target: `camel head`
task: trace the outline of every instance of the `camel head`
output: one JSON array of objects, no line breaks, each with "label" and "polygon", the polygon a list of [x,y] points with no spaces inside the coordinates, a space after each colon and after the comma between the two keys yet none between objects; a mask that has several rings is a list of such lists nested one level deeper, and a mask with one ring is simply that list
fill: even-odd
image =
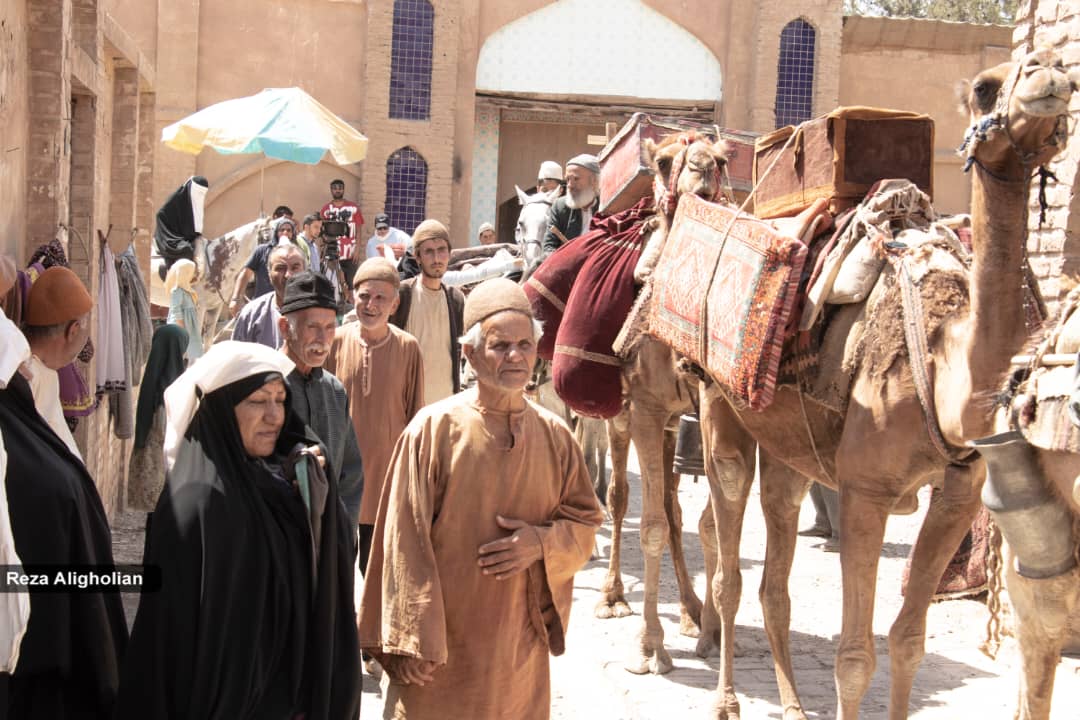
[{"label": "camel head", "polygon": [[969,113],[972,124],[959,151],[966,156],[968,165],[977,164],[994,176],[1001,178],[1026,180],[1034,168],[1050,161],[1065,145],[1069,102],[1072,94],[1080,85],[1080,77],[1075,70],[1068,74],[1060,57],[1050,50],[1041,50],[1030,54],[1019,63],[1005,63],[984,71],[962,87],[964,110]]},{"label": "camel head", "polygon": [[716,201],[722,197],[722,176],[730,151],[728,143],[723,140],[715,141],[709,137],[691,131],[669,135],[658,143],[650,139],[645,140],[645,154],[655,173],[654,191],[657,205],[670,219],[674,214],[678,199],[683,193],[693,193],[707,200]]}]

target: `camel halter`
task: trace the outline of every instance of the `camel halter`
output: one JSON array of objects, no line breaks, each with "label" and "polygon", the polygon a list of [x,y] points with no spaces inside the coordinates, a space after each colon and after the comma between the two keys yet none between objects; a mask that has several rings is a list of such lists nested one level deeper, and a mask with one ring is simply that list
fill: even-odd
[{"label": "camel halter", "polygon": [[[957,152],[964,160],[963,172],[968,173],[973,165],[994,179],[1004,183],[1016,183],[1028,181],[1030,172],[1035,163],[1035,159],[1044,148],[1060,148],[1067,136],[1067,114],[1062,114],[1057,117],[1054,131],[1044,143],[1034,150],[1026,151],[1020,147],[1013,136],[1009,122],[1009,109],[1014,92],[1024,68],[1023,64],[1018,62],[1015,70],[1007,79],[998,96],[993,112],[976,120],[966,131],[962,144],[957,148]],[[1016,181],[1001,177],[988,169],[975,156],[978,145],[987,140],[994,131],[1003,132],[1012,149],[1024,168],[1024,176]],[[1045,167],[1040,167],[1041,185],[1040,202],[1045,202],[1045,187],[1048,176],[1053,177]],[[1045,214],[1045,206],[1041,211]]]},{"label": "camel halter", "polygon": [[[669,216],[674,215],[678,202],[678,181],[685,164],[689,148],[694,142],[707,140],[706,136],[700,136],[694,131],[688,131],[679,135],[678,142],[683,146],[673,159],[668,184],[664,185],[662,177],[658,174],[653,178],[657,196],[660,198],[658,210]],[[716,163],[712,171],[715,189],[713,196],[707,199],[711,202],[715,202],[721,198],[723,194],[720,163]]]}]

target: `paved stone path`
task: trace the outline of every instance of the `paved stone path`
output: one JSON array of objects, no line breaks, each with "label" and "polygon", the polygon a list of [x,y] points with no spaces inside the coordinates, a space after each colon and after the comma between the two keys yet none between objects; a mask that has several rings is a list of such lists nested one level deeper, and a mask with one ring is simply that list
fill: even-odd
[{"label": "paved stone path", "polygon": [[[677,587],[670,567],[663,568],[660,612],[675,669],[665,676],[635,676],[621,666],[641,625],[641,616],[599,621],[592,614],[606,569],[611,533],[607,523],[597,535],[601,556],[577,575],[566,654],[552,660],[552,717],[558,720],[668,720],[672,718],[710,719],[717,678],[717,661],[699,659],[694,653],[694,640],[678,636]],[[988,616],[982,601],[960,600],[932,605],[929,615],[926,655],[915,681],[910,714],[912,720],[1011,719],[1015,704],[1017,661],[1012,643],[1007,644],[996,662],[979,652]],[[840,628],[840,556],[822,550],[818,539],[800,537],[792,577],[792,642],[796,678],[808,717],[823,720],[835,718],[833,658]],[[737,620],[738,655],[735,676],[744,720],[783,718],[757,594],[763,564],[765,534],[756,486],[748,508],[742,543],[743,601]],[[927,503],[925,489],[918,514],[890,519],[881,563],[874,625],[879,667],[863,705],[863,720],[883,720],[887,717],[888,687],[887,631],[900,606],[900,576]],[[708,499],[707,483],[684,479],[681,495],[684,514],[684,537],[689,565],[700,597],[704,589],[703,561],[696,530],[698,518]],[[642,561],[638,539],[640,486],[637,474],[631,474],[631,505],[624,535],[624,581],[631,606],[640,613],[642,598]],[[1058,669],[1052,719],[1076,719],[1080,705],[1080,658],[1064,658]],[[118,558],[140,556],[143,516],[125,515],[114,525]],[[377,683],[365,674],[361,718],[381,718],[381,698]],[[800,527],[810,524],[814,513],[806,502]]]}]

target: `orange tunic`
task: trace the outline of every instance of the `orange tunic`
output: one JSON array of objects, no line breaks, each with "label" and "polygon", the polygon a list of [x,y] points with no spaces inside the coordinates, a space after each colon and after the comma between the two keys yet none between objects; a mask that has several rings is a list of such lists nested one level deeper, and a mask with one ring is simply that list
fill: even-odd
[{"label": "orange tunic", "polygon": [[423,365],[419,343],[412,336],[390,324],[387,338],[370,345],[361,338],[361,326],[355,322],[338,328],[324,367],[342,381],[350,400],[350,412],[361,453],[364,481],[359,518],[361,524],[374,524],[383,483],[398,436],[423,404]]},{"label": "orange tunic", "polygon": [[[589,558],[602,515],[579,447],[560,418],[532,404],[509,416],[515,446],[501,448],[487,425],[506,427],[508,415],[479,408],[474,390],[468,390],[422,409],[400,436],[380,503],[359,617],[360,645],[379,652],[413,656],[438,663],[433,682],[423,687],[390,683],[383,717],[416,720],[456,717],[483,720],[542,720],[550,715],[549,654],[563,653],[575,574]],[[511,534],[496,524],[497,515],[534,524],[541,535],[543,558],[525,571],[502,581],[482,574],[478,564],[478,546]]]}]

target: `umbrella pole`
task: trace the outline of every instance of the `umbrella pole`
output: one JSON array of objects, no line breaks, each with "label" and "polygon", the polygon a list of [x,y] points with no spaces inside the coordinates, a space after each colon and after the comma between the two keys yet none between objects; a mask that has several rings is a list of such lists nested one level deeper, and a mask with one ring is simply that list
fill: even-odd
[{"label": "umbrella pole", "polygon": [[260,219],[265,218],[264,205],[264,181],[265,157],[260,159],[260,206],[259,217]]}]

